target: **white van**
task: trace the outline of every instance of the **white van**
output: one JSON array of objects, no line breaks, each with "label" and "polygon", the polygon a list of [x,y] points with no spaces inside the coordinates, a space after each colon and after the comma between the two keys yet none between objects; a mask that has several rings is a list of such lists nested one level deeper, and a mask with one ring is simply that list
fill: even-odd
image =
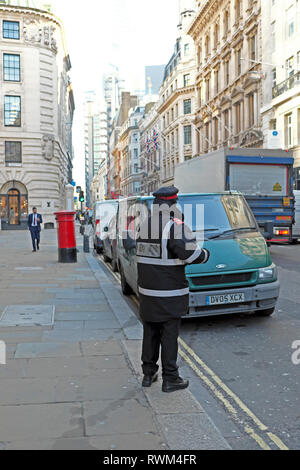
[{"label": "white van", "polygon": [[98,254],[103,253],[104,241],[109,233],[109,229],[112,219],[116,217],[118,206],[118,201],[114,200],[110,200],[108,201],[96,202],[94,206],[94,210],[93,214],[94,220],[93,219],[94,235],[94,247]]},{"label": "white van", "polygon": [[295,200],[295,223],[293,227],[293,241],[295,242],[300,239],[300,191],[294,190]]}]

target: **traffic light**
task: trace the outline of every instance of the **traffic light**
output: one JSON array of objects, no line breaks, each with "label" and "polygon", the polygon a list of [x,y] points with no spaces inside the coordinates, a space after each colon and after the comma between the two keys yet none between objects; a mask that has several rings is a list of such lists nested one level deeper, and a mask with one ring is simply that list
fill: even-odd
[{"label": "traffic light", "polygon": [[85,196],[83,191],[81,191],[80,194],[79,200],[80,202],[84,202],[85,200]]}]

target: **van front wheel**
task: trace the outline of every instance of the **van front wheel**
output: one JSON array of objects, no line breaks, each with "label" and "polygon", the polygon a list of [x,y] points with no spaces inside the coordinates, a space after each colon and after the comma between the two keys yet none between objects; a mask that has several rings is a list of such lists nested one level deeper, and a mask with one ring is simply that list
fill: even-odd
[{"label": "van front wheel", "polygon": [[128,296],[132,294],[133,292],[131,288],[127,282],[125,276],[122,266],[120,266],[121,285],[121,289],[123,294],[126,296]]},{"label": "van front wheel", "polygon": [[261,317],[267,317],[272,316],[275,311],[275,307],[270,309],[260,311],[259,310],[256,314]]}]

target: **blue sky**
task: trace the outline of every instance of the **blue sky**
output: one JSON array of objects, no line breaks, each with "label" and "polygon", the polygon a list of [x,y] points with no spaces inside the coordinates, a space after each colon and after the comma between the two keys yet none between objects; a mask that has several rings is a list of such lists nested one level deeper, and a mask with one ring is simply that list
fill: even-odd
[{"label": "blue sky", "polygon": [[76,103],[76,116],[74,126],[74,146],[75,150],[74,179],[79,184],[83,184],[84,164],[83,119],[82,103],[85,91],[101,87],[103,73],[106,71],[109,63],[117,63],[125,80],[126,87],[129,91],[144,87],[144,65],[166,64],[173,52],[173,48],[177,33],[176,27],[178,23],[179,14],[178,0],[87,0],[83,1],[73,0],[51,0],[53,7],[53,13],[57,14],[63,21],[65,25],[67,41],[72,64],[72,79]]}]

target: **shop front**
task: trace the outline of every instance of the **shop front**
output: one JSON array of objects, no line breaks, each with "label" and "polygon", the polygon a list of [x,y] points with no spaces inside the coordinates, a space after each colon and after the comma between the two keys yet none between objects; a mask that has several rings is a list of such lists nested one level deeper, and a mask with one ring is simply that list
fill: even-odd
[{"label": "shop front", "polygon": [[22,183],[15,181],[11,181],[2,186],[0,190],[0,215],[2,230],[22,230],[27,228],[28,210],[28,193],[26,187]]}]

